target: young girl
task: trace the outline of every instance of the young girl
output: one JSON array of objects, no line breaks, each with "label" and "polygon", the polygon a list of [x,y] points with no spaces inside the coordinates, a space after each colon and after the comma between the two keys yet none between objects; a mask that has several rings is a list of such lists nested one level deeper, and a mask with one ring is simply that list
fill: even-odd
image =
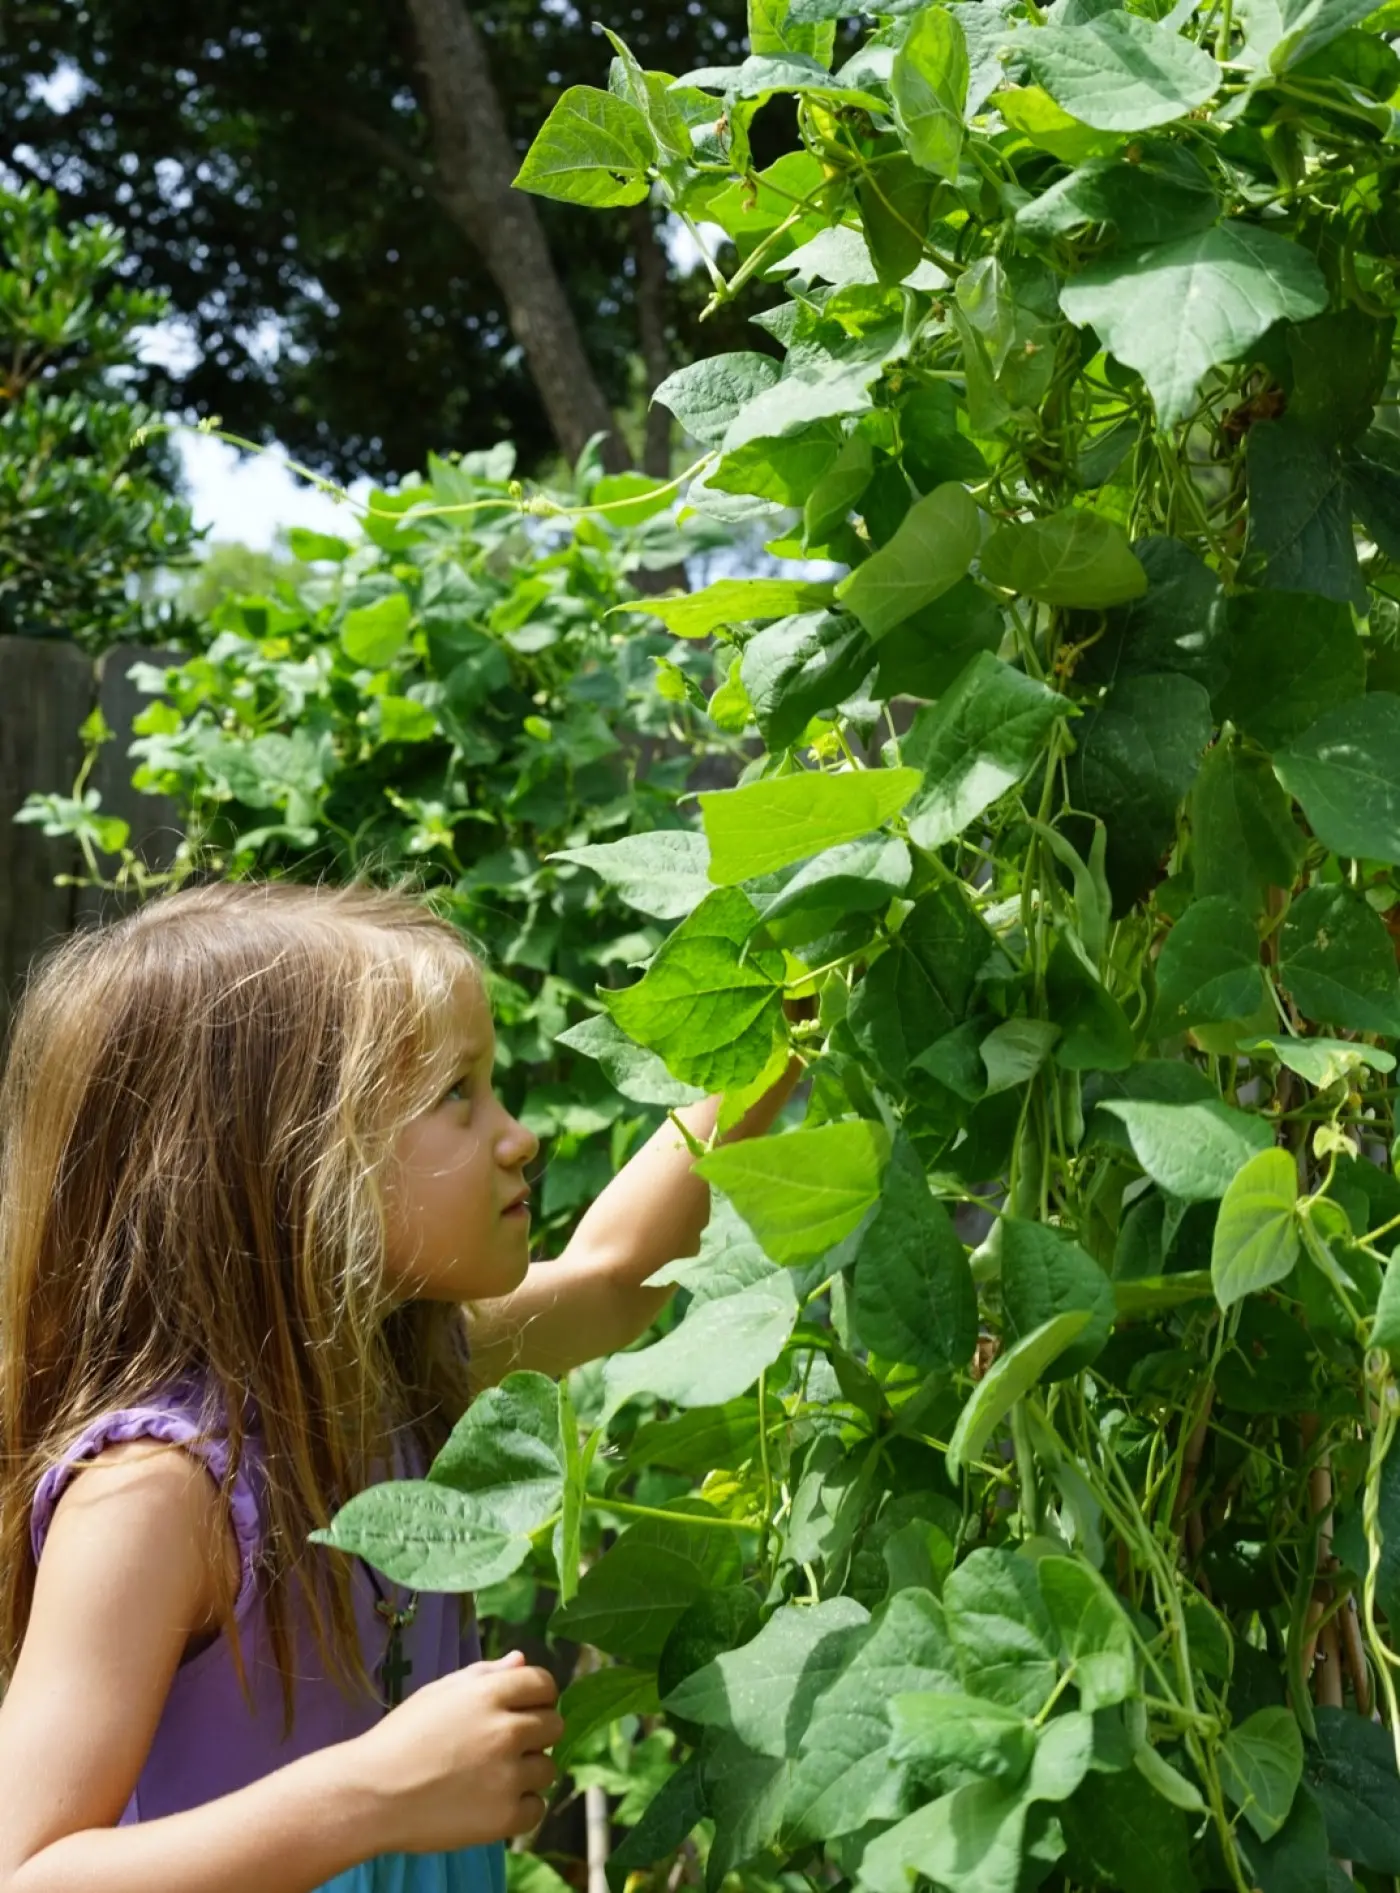
[{"label": "young girl", "polygon": [[[557,1373],[631,1342],[667,1300],[646,1279],[667,1260],[697,1248],[709,1196],[673,1126],[664,1126],[602,1193],[559,1260],[530,1266],[527,1171],[538,1141],[492,1094],[493,1030],[479,969],[452,928],[405,894],[242,883],[185,890],[65,943],[33,981],[15,1025],[0,1104],[0,1874],[3,1893],[500,1893],[504,1840],[538,1824],[560,1726],[552,1678],[514,1656],[486,1664],[454,1598],[408,1595],[357,1562],[306,1543],[352,1493],[380,1477],[421,1472],[477,1388],[518,1367]],[[733,1135],[769,1127],[799,1074],[796,1063]],[[716,1123],[712,1099],[682,1114],[702,1140]],[[405,1672],[413,1693],[385,1711]]]}]

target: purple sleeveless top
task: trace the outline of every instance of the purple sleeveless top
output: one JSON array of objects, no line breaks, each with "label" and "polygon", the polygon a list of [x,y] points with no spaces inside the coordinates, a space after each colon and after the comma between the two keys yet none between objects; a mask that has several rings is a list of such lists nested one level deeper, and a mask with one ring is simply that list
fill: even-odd
[{"label": "purple sleeveless top", "polygon": [[[129,1825],[196,1807],[254,1782],[283,1765],[368,1730],[384,1712],[371,1698],[351,1699],[323,1674],[299,1599],[293,1602],[294,1727],[284,1742],[282,1696],[258,1584],[263,1522],[259,1496],[261,1461],[255,1438],[248,1438],[230,1502],[242,1569],[235,1614],[250,1695],[239,1685],[228,1636],[222,1635],[178,1668],[145,1766],[119,1825]],[[31,1522],[33,1552],[38,1561],[59,1499],[80,1465],[111,1445],[143,1439],[179,1446],[204,1464],[214,1479],[221,1482],[229,1465],[226,1442],[207,1436],[198,1395],[175,1392],[100,1417],[74,1442],[63,1462],[47,1470],[38,1487]],[[463,1632],[457,1596],[422,1593],[414,1622],[403,1630],[403,1652],[411,1664],[406,1692],[458,1670],[481,1656],[475,1625]],[[366,1667],[373,1676],[384,1654],[388,1628],[375,1611],[376,1594],[363,1565],[354,1562],[354,1605]],[[445,1871],[456,1861],[497,1850],[469,1849],[461,1856],[434,1856],[441,1865],[432,1885],[481,1887],[497,1878],[490,1861],[473,1861],[471,1874]],[[361,1868],[354,1886],[400,1885],[401,1875],[366,1875]],[[407,1595],[381,1578],[382,1591],[402,1603]],[[340,1556],[311,1547],[309,1555]]]}]

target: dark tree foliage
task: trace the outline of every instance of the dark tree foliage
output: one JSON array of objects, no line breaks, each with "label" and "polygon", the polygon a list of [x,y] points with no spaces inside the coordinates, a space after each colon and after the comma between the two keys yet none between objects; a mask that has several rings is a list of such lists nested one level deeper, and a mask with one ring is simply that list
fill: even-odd
[{"label": "dark tree foliage", "polygon": [[[524,467],[550,456],[556,445],[496,285],[447,209],[407,0],[313,0],[291,9],[263,0],[90,0],[90,4],[22,6],[0,38],[0,102],[13,169],[57,185],[69,215],[102,214],[125,231],[137,284],[165,291],[190,328],[199,355],[187,371],[152,370],[148,399],[224,419],[243,433],[275,433],[321,470],[392,475],[422,465],[427,448],[516,440]],[[566,205],[536,205],[602,392],[616,410],[639,397],[636,221],[588,218]],[[607,49],[595,25],[525,0],[496,0],[470,17],[487,44],[501,106],[519,153],[567,85],[594,80]],[[683,8],[617,3],[599,20],[623,36],[646,65],[674,71],[739,57],[744,9],[733,0]],[[671,275],[665,316],[676,361],[701,347],[694,324],[709,285]],[[767,346],[745,312],[708,321],[703,346]]]}]

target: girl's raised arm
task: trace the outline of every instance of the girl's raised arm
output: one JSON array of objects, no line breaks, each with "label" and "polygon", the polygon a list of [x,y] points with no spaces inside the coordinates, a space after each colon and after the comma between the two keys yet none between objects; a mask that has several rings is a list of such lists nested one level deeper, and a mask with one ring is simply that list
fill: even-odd
[{"label": "girl's raised arm", "polygon": [[[559,1376],[573,1367],[625,1347],[643,1332],[674,1292],[670,1287],[647,1287],[648,1278],[674,1258],[696,1253],[710,1213],[710,1186],[693,1171],[693,1156],[669,1120],[622,1168],[586,1212],[560,1258],[532,1265],[524,1283],[510,1295],[470,1308],[473,1385],[488,1385],[521,1368]],[[802,1062],[794,1057],[783,1076],[720,1141],[727,1143],[767,1132],[803,1074]],[[715,1129],[720,1099],[713,1096],[675,1113],[696,1141],[705,1142]]]}]

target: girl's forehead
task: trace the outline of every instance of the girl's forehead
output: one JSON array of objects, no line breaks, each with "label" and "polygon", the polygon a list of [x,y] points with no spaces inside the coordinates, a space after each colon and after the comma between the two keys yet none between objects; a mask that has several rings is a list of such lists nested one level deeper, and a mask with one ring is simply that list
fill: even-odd
[{"label": "girl's forehead", "polygon": [[492,1020],[482,981],[474,969],[466,968],[456,977],[446,1002],[435,1017],[439,1043],[464,1060],[482,1055],[490,1049],[493,1037]]}]

